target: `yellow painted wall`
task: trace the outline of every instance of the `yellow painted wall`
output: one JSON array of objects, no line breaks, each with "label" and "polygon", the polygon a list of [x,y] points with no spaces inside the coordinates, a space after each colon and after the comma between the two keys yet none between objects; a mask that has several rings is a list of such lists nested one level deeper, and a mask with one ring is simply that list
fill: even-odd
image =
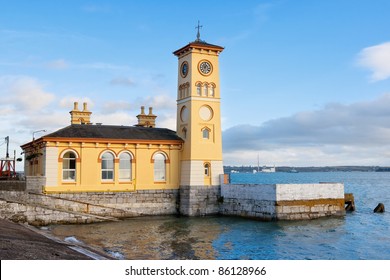
[{"label": "yellow painted wall", "polygon": [[[141,190],[164,189],[177,189],[179,186],[179,162],[181,145],[176,143],[172,144],[137,144],[115,143],[85,143],[63,142],[47,142],[47,148],[54,147],[58,147],[58,163],[57,185],[44,187],[46,192],[74,192],[85,191],[89,192],[100,191],[130,191]],[[65,182],[62,178],[62,156],[67,151],[73,151],[79,155],[76,161],[76,178],[75,182]],[[119,180],[119,154],[124,151],[129,151],[132,155],[132,180],[123,182]],[[101,179],[101,156],[105,151],[109,151],[115,156],[114,165],[114,180],[110,181],[105,181]],[[165,154],[168,159],[166,163],[166,178],[165,182],[154,182],[154,173],[153,154],[157,152],[161,152]]]}]

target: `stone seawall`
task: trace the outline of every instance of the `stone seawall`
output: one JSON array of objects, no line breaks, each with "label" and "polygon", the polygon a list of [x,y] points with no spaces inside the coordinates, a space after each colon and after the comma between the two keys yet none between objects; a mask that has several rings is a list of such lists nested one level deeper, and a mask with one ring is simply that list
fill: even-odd
[{"label": "stone seawall", "polygon": [[42,225],[60,223],[85,223],[103,221],[118,218],[123,218],[147,215],[170,215],[178,213],[178,190],[154,190],[130,192],[85,193],[66,193],[50,195],[40,193],[24,191],[0,191],[0,216],[4,218],[36,224]]},{"label": "stone seawall", "polygon": [[340,216],[345,214],[344,205],[344,185],[339,183],[320,183],[318,184],[281,184],[259,185],[252,184],[240,185],[233,185],[229,184],[221,186],[221,195],[223,198],[223,203],[220,210],[221,214],[254,218],[264,220],[288,220],[311,219],[327,216]]},{"label": "stone seawall", "polygon": [[262,220],[285,220],[312,219],[327,216],[337,216],[345,214],[344,184],[338,183],[300,184],[270,184],[266,185],[246,184],[223,184],[219,186],[180,186],[180,189],[166,190],[143,190],[128,192],[93,192],[46,194],[42,194],[42,187],[45,181],[44,177],[26,177],[26,183],[20,182],[7,188],[0,189],[0,217],[40,224],[63,223],[85,223],[148,215],[171,215],[200,216],[220,214],[254,218]]}]

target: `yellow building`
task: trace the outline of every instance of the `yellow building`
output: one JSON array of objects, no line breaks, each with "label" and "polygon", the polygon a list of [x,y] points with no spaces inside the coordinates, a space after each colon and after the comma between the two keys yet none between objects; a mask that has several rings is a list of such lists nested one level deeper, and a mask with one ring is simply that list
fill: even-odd
[{"label": "yellow building", "polygon": [[30,176],[42,176],[46,178],[44,189],[46,193],[91,192],[132,192],[142,190],[154,190],[177,189],[184,187],[220,186],[219,176],[223,173],[221,127],[219,70],[218,57],[223,48],[219,46],[209,44],[201,40],[198,33],[198,39],[174,52],[178,59],[177,122],[177,131],[156,127],[155,122],[156,117],[150,107],[147,115],[142,106],[136,126],[92,124],[91,119],[92,113],[84,102],[83,110],[79,110],[77,101],[71,113],[71,125],[21,146],[25,155],[25,175]]}]

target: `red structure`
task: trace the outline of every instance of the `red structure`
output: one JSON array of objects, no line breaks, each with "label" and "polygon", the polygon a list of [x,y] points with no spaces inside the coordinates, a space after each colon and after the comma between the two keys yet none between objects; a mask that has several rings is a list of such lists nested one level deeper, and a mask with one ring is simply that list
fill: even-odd
[{"label": "red structure", "polygon": [[15,164],[16,160],[15,153],[14,156],[15,157],[11,158],[9,156],[9,137],[8,135],[5,139],[7,146],[6,153],[6,157],[0,159],[0,179],[4,179],[15,178],[16,176]]}]

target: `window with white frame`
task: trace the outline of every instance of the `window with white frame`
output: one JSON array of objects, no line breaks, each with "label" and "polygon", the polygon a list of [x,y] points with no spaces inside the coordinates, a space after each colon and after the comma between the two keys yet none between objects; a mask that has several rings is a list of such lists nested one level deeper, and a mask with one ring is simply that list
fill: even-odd
[{"label": "window with white frame", "polygon": [[162,182],[166,181],[166,158],[164,154],[160,153],[156,153],[153,157],[154,163],[154,181],[157,182]]},{"label": "window with white frame", "polygon": [[101,179],[107,181],[113,181],[114,179],[114,155],[109,152],[107,152],[103,154],[101,160]]},{"label": "window with white frame", "polygon": [[62,177],[63,181],[75,181],[76,179],[76,156],[74,152],[68,151],[70,152],[66,152],[63,157]]},{"label": "window with white frame", "polygon": [[132,177],[131,178],[132,169],[131,167],[132,163],[131,161],[132,159],[130,154],[125,152],[126,153],[122,153],[119,158],[119,180],[124,181],[130,181]]}]

